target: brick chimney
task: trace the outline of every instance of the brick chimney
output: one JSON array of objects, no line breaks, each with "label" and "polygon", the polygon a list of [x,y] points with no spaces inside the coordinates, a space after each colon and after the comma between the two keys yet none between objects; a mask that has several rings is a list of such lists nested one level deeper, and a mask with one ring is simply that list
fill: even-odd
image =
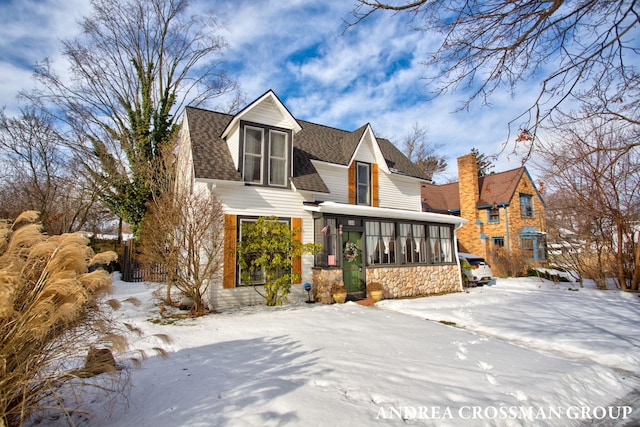
[{"label": "brick chimney", "polygon": [[461,252],[467,252],[474,253],[482,256],[485,253],[481,244],[479,226],[477,225],[478,213],[476,207],[479,197],[478,169],[475,155],[471,153],[457,158],[458,170],[460,209],[460,216],[468,220],[468,224],[464,225],[458,232],[458,236]]},{"label": "brick chimney", "polygon": [[476,218],[476,205],[479,197],[478,169],[475,154],[468,154],[457,158],[458,168],[459,191],[461,216],[475,222]]}]

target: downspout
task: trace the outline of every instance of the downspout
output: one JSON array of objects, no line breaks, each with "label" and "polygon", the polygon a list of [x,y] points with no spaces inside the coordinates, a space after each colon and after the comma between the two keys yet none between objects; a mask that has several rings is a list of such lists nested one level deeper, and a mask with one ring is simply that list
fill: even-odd
[{"label": "downspout", "polygon": [[506,241],[507,255],[510,256],[510,244],[509,231],[509,227],[508,212],[507,205],[504,206],[505,216],[505,226],[506,224],[505,233]]},{"label": "downspout", "polygon": [[458,254],[457,235],[457,231],[465,224],[459,223],[454,229],[454,242],[457,242],[454,246],[456,263],[458,268],[459,276],[459,281],[460,291],[464,293],[464,289],[460,261]]}]

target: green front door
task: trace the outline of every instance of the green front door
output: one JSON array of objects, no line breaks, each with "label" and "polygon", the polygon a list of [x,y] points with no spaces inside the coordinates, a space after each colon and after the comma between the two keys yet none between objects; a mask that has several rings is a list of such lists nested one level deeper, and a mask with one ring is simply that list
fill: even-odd
[{"label": "green front door", "polygon": [[349,231],[345,231],[342,236],[343,256],[343,280],[348,293],[362,292],[364,287],[362,264],[362,232]]}]

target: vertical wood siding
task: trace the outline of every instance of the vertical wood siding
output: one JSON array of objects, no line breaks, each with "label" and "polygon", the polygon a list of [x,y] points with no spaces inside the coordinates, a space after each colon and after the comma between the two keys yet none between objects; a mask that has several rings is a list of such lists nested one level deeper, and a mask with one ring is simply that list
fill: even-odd
[{"label": "vertical wood siding", "polygon": [[237,222],[237,215],[225,214],[224,219],[224,238],[223,271],[223,288],[229,289],[235,287],[236,273],[236,242],[237,236],[236,232]]},{"label": "vertical wood siding", "polygon": [[[291,221],[291,226],[294,233],[294,239],[301,243],[302,243],[302,219],[297,217],[293,217]],[[298,284],[302,282],[302,257],[297,257],[292,260],[292,273],[299,275],[298,279],[295,280],[291,283]]]}]

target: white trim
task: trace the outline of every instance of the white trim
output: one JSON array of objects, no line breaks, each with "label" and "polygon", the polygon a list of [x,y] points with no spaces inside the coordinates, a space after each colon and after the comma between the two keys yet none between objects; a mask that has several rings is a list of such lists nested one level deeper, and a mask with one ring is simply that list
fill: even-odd
[{"label": "white trim", "polygon": [[342,214],[371,217],[412,220],[449,224],[457,224],[462,225],[468,223],[466,219],[449,215],[426,212],[413,211],[357,205],[346,204],[329,201],[325,201],[316,206],[304,206],[305,210],[314,212]]},{"label": "white trim", "polygon": [[281,114],[290,122],[291,128],[294,134],[302,130],[302,128],[295,118],[280,101],[273,91],[269,90],[259,98],[254,101],[233,117],[233,118],[224,130],[221,136],[224,139],[230,134],[232,130],[247,113],[247,112],[267,99],[272,99]]},{"label": "white trim", "polygon": [[348,169],[350,165],[344,165],[342,164],[325,161],[314,159],[310,159],[311,163],[315,165],[316,163],[319,164],[333,166],[345,169]]}]

